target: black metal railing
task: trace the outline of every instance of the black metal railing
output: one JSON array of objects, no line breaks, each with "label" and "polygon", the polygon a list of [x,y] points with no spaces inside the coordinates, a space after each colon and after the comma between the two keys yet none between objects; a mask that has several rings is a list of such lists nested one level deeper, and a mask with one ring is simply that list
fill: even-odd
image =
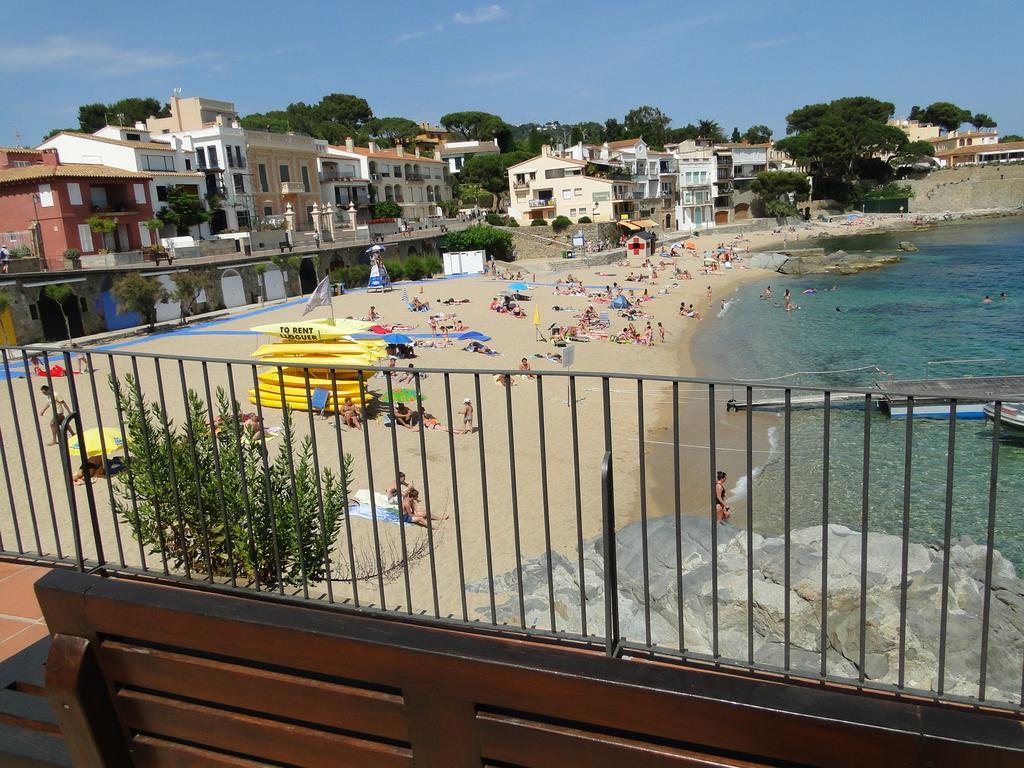
[{"label": "black metal railing", "polygon": [[1010,559],[1020,559],[1019,498],[999,469],[1003,452],[1020,450],[1002,441],[999,401],[985,427],[954,418],[967,401],[959,396],[937,398],[953,412],[947,426],[914,414],[925,406],[908,396],[906,421],[890,420],[875,407],[894,398],[893,388],[826,389],[623,373],[343,366],[160,355],[123,349],[71,351],[6,347],[2,352],[0,557],[85,569],[97,568],[205,583],[209,588],[251,590],[360,610],[397,612],[431,621],[570,640],[623,656],[640,654],[816,682],[1020,710],[1024,657],[1019,608],[1024,592]]}]

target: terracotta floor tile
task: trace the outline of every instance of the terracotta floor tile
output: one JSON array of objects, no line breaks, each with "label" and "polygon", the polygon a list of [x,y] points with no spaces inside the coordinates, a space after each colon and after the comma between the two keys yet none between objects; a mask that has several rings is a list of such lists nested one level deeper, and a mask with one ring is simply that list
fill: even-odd
[{"label": "terracotta floor tile", "polygon": [[0,562],[0,582],[8,578],[25,569],[27,567],[19,564],[4,562]]},{"label": "terracotta floor tile", "polygon": [[31,622],[21,621],[14,619],[0,617],[0,643],[5,642],[25,629],[33,625]]},{"label": "terracotta floor tile", "polygon": [[42,623],[33,623],[31,624],[23,624],[20,630],[15,634],[0,642],[0,661],[7,659],[28,647],[38,640],[46,636],[48,632],[46,625]]},{"label": "terracotta floor tile", "polygon": [[41,618],[41,613],[34,592],[34,583],[45,574],[47,569],[33,567],[23,569],[0,582],[0,615],[4,614],[34,619]]}]

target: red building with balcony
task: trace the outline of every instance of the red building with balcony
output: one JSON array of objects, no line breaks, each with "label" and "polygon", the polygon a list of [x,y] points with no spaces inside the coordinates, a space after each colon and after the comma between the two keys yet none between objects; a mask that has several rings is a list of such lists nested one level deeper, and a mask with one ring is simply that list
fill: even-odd
[{"label": "red building with balcony", "polygon": [[[38,233],[34,238],[41,261],[50,269],[63,269],[64,251],[72,247],[85,256],[103,251],[118,252],[136,250],[152,243],[146,223],[155,217],[149,191],[151,175],[97,164],[61,163],[56,150],[46,149],[0,148],[0,233],[33,230],[33,222],[38,221]],[[95,232],[89,222],[95,217],[107,218],[116,224],[110,232]]]}]

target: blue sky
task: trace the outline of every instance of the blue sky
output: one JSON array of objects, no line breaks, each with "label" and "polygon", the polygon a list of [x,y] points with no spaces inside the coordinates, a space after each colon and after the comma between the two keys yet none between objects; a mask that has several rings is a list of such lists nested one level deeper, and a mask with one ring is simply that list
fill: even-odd
[{"label": "blue sky", "polygon": [[420,3],[256,2],[219,4],[181,0],[169,6],[111,0],[92,5],[55,0],[44,5],[0,0],[0,17],[7,32],[0,44],[0,144],[37,142],[50,128],[75,126],[78,104],[139,95],[166,99],[172,90],[234,101],[242,114],[282,107],[292,101],[314,102],[327,92],[346,92],[366,97],[377,116],[400,115],[431,122],[450,110],[477,109],[498,113],[509,122],[603,120],[645,103],[661,107],[678,125],[708,117],[727,129],[764,122],[782,136],[787,112],[803,104],[852,95],[869,95],[894,102],[900,115],[914,105],[945,99],[997,118],[1001,132],[1024,134],[1024,56],[1021,52],[1024,4],[1010,0],[956,3],[945,0],[842,3],[802,0],[708,2],[639,0],[617,2],[572,0]]}]

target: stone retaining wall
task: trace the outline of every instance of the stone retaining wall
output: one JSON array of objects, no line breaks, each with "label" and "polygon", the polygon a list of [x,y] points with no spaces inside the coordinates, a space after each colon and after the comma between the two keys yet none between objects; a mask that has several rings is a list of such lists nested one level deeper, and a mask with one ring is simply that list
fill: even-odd
[{"label": "stone retaining wall", "polygon": [[932,213],[1018,207],[1024,205],[1024,164],[1007,165],[965,166],[934,171],[924,178],[907,180],[915,194],[909,201],[909,213]]}]

